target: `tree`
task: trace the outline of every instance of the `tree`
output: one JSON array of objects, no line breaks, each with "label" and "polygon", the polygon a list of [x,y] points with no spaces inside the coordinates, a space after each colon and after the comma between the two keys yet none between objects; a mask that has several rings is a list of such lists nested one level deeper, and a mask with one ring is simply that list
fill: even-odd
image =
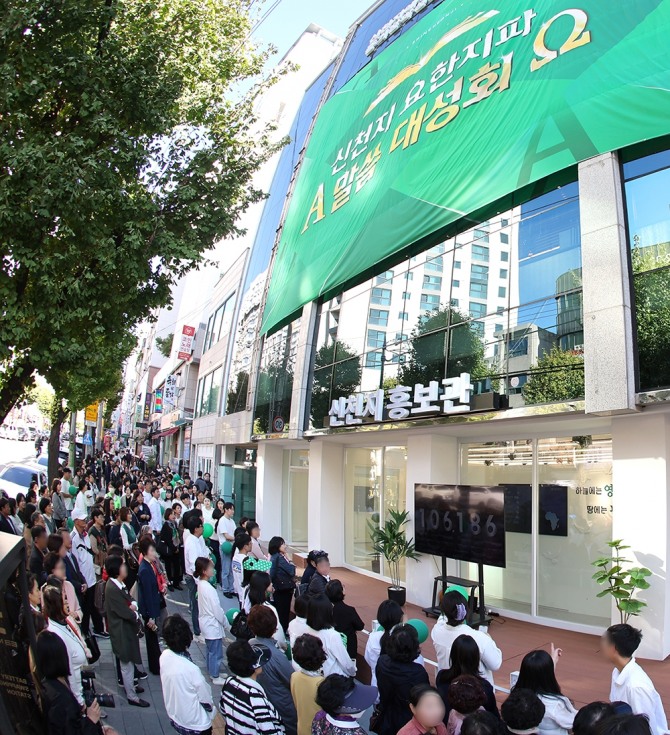
[{"label": "tree", "polygon": [[314,377],[312,389],[310,412],[313,426],[317,428],[321,428],[325,419],[328,415],[332,400],[343,396],[347,396],[357,391],[360,387],[362,371],[359,356],[343,342],[337,340],[329,344],[325,344],[317,350],[314,362]]},{"label": "tree", "polygon": [[53,410],[55,394],[51,386],[42,383],[38,383],[29,390],[26,394],[26,401],[30,404],[34,404],[45,419],[50,420]]},{"label": "tree", "polygon": [[530,370],[529,379],[522,389],[522,394],[526,404],[533,404],[548,403],[583,398],[585,391],[583,354],[572,351],[562,351],[555,345],[549,353],[545,353]]},{"label": "tree", "polygon": [[158,351],[166,358],[170,357],[173,342],[174,334],[175,333],[171,333],[164,337],[157,336],[155,340]]},{"label": "tree", "polygon": [[31,384],[35,371],[48,378],[53,368],[64,375],[93,341],[128,356],[135,326],[159,307],[169,303],[171,286],[190,269],[202,263],[213,243],[240,233],[236,221],[249,204],[263,195],[252,186],[252,174],[278,147],[254,118],[253,103],[261,84],[235,105],[229,98],[261,70],[268,54],[251,46],[248,1],[206,2],[199,0],[6,0],[0,19],[0,293],[0,420]]},{"label": "tree", "polygon": [[446,377],[456,377],[462,372],[468,372],[474,380],[488,375],[484,354],[483,340],[476,322],[469,321],[467,317],[451,307],[442,307],[423,318],[413,330],[410,336],[406,358],[399,370],[398,379],[399,384],[412,386],[417,383],[425,384]]}]

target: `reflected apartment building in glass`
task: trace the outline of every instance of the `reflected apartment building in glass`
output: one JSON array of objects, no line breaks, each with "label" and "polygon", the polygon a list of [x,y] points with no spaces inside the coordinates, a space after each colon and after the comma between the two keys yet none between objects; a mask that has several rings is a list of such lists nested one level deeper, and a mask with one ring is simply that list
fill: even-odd
[{"label": "reflected apartment building in glass", "polygon": [[[670,442],[670,140],[663,137],[586,159],[509,196],[480,217],[464,217],[451,235],[422,250],[403,254],[326,298],[306,303],[298,317],[261,338],[260,322],[285,202],[315,115],[335,92],[440,3],[429,3],[368,57],[370,39],[403,9],[405,2],[389,0],[374,5],[353,27],[341,54],[307,90],[269,194],[240,294],[236,296],[217,412],[226,425],[208,448],[194,447],[198,467],[218,472],[218,485],[227,498],[246,493],[245,514],[252,508],[266,538],[279,533],[294,549],[327,548],[332,562],[374,577],[389,578],[384,562],[372,553],[368,523],[379,523],[390,509],[407,509],[413,517],[415,483],[503,485],[506,497],[506,568],[485,568],[487,604],[511,617],[594,633],[618,619],[607,598],[598,598],[591,561],[607,552],[607,541],[620,537],[632,546],[634,560],[654,572],[640,624],[645,634],[641,656],[664,659],[670,652],[670,584],[667,580]],[[470,376],[469,411],[424,411],[415,394],[401,407],[400,388]],[[425,556],[403,568],[409,601],[427,606],[440,560]],[[449,560],[448,573],[476,578],[476,568]],[[369,396],[385,405],[376,416]]]}]

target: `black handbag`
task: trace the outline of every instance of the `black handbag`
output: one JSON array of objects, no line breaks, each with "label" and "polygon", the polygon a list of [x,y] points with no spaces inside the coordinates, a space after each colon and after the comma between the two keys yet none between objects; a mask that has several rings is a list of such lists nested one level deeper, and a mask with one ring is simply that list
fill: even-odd
[{"label": "black handbag", "polygon": [[97,640],[93,634],[89,633],[84,636],[84,641],[91,655],[88,658],[88,664],[95,664],[100,658],[101,654],[99,646]]},{"label": "black handbag", "polygon": [[255,637],[247,622],[247,615],[241,610],[235,617],[231,626],[231,634],[238,640],[248,641]]}]

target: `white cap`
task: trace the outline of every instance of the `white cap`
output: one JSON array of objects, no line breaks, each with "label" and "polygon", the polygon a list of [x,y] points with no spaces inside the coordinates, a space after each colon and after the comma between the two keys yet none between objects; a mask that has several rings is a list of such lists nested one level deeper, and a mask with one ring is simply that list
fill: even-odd
[{"label": "white cap", "polygon": [[72,513],[71,517],[73,521],[82,520],[87,520],[88,517],[86,512],[83,511],[79,509],[75,509]]}]

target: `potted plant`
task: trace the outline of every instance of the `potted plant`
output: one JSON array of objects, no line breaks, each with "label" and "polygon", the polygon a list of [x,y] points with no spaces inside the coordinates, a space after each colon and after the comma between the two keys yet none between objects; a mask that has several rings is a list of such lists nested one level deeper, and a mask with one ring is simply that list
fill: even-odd
[{"label": "potted plant", "polygon": [[388,597],[402,606],[406,603],[406,589],[401,585],[400,570],[400,564],[403,559],[419,560],[413,539],[408,539],[404,528],[409,521],[409,513],[405,511],[390,510],[386,521],[380,527],[368,521],[373,548],[373,555],[381,555],[387,562],[392,583],[388,590]]},{"label": "potted plant", "polygon": [[627,623],[630,617],[639,615],[642,609],[648,604],[644,601],[639,599],[634,599],[634,595],[637,590],[647,589],[651,586],[647,579],[653,573],[645,567],[625,567],[633,562],[623,557],[622,552],[630,547],[623,544],[623,540],[616,540],[607,543],[611,550],[610,556],[598,558],[591,564],[598,569],[592,577],[598,584],[607,586],[596,596],[601,597],[609,595],[615,600],[616,606],[620,614],[621,623]]}]

